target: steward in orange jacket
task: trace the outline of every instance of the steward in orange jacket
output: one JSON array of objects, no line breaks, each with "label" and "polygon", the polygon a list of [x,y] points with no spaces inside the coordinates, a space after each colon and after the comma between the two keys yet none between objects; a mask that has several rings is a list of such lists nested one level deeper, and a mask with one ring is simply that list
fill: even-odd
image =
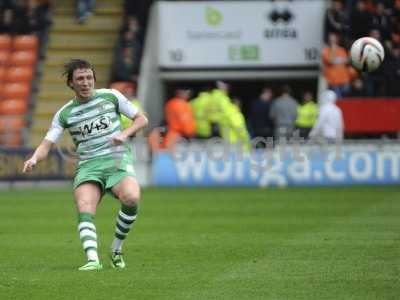
[{"label": "steward in orange jacket", "polygon": [[190,90],[178,89],[175,93],[175,97],[171,98],[165,105],[165,115],[167,126],[167,133],[165,139],[165,147],[173,146],[177,142],[180,137],[189,138],[194,137],[195,133],[195,121],[193,113],[191,106],[188,102],[191,94]]}]

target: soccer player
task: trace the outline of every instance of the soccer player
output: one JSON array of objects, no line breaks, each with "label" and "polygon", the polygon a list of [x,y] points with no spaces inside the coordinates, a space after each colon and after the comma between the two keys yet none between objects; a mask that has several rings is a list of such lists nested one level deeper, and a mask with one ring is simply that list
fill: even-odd
[{"label": "soccer player", "polygon": [[[31,158],[24,163],[23,172],[31,172],[38,162],[46,158],[53,144],[57,142],[62,135],[64,128],[68,130],[76,147],[79,160],[74,180],[74,195],[78,216],[78,229],[81,242],[87,257],[87,263],[78,269],[84,271],[103,269],[97,251],[97,237],[94,216],[98,205],[105,192],[110,192],[122,203],[116,221],[115,236],[111,246],[110,258],[112,267],[124,269],[125,265],[121,251],[123,242],[136,219],[139,199],[140,199],[140,188],[135,176],[133,164],[133,156],[127,143],[128,139],[134,135],[148,124],[148,119],[126,99],[120,92],[110,89],[94,89],[96,79],[95,71],[89,62],[78,59],[73,59],[64,65],[67,86],[74,90],[76,96],[63,106],[55,115],[49,130],[41,143],[37,148]],[[123,130],[121,128],[119,112],[133,120],[131,126]]]}]

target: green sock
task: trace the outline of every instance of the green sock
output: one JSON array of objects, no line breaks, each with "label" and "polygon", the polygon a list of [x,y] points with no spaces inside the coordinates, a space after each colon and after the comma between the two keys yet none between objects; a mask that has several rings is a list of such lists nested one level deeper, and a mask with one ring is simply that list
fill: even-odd
[{"label": "green sock", "polygon": [[86,254],[88,261],[99,261],[97,250],[97,239],[96,228],[94,224],[94,216],[89,213],[79,213],[78,218],[78,223],[79,221],[78,227],[79,235],[82,246]]},{"label": "green sock", "polygon": [[111,246],[112,252],[120,252],[122,247],[123,242],[127,236],[135,221],[137,216],[138,209],[138,205],[130,207],[122,205],[118,213],[117,218],[115,232],[115,236]]}]

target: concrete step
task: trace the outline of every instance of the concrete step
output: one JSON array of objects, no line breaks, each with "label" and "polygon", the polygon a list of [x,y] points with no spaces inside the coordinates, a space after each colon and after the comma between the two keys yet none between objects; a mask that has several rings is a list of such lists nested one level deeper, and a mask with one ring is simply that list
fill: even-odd
[{"label": "concrete step", "polygon": [[88,19],[86,23],[82,24],[78,24],[75,18],[69,15],[55,15],[53,21],[52,32],[73,32],[77,33],[84,32],[99,33],[110,32],[114,32],[115,30],[120,28],[122,21],[122,14],[116,14],[114,15],[95,15]]},{"label": "concrete step", "polygon": [[[111,1],[103,0],[96,0],[96,5],[94,11],[94,15],[121,15],[123,11],[123,0],[115,0]],[[68,15],[75,16],[76,12],[75,1],[65,0],[58,0],[55,6],[54,11],[54,15]]]},{"label": "concrete step", "polygon": [[[37,102],[35,103],[46,102],[55,102],[53,101],[59,102],[64,101],[65,103],[71,99],[75,97],[75,96],[74,92],[65,85],[41,85],[40,88],[39,94],[37,98]],[[107,88],[107,83],[109,82],[98,81],[96,85],[96,88]]]},{"label": "concrete step", "polygon": [[79,55],[79,53],[72,55],[68,58],[64,60],[61,58],[56,59],[58,60],[48,60],[46,57],[45,66],[45,67],[58,68],[62,73],[62,68],[65,62],[66,63],[69,59],[73,58],[87,59],[95,68],[97,70],[98,68],[109,69],[111,68],[112,59],[111,57],[108,59],[103,61],[99,60],[93,61],[89,56],[85,55]]},{"label": "concrete step", "polygon": [[[49,93],[54,94],[58,94],[61,96],[66,96],[66,97],[75,95],[73,91],[73,90],[66,86],[65,81],[63,80],[58,83],[60,84],[52,84],[50,85],[45,82],[41,82],[39,86],[40,88],[39,96],[38,98],[40,102],[40,95],[48,94]],[[106,79],[104,82],[103,80],[98,80],[95,85],[95,88],[106,88],[108,83]]]},{"label": "concrete step", "polygon": [[[54,71],[50,71],[47,69],[56,69],[53,67],[49,67],[44,70],[43,75],[40,81],[41,86],[45,87],[50,85],[59,84],[65,87],[66,78],[61,76],[62,72],[61,70]],[[107,83],[109,79],[110,75],[110,68],[108,67],[97,67],[96,65],[95,69],[96,73],[97,82],[96,86],[99,83]]]},{"label": "concrete step", "polygon": [[[61,76],[61,72],[55,73],[50,73],[44,72],[43,76],[40,81],[40,84],[41,88],[47,88],[48,86],[52,86],[56,84],[60,84],[60,86],[67,88],[65,84],[66,78],[62,77]],[[106,87],[104,85],[108,83],[110,76],[108,69],[109,68],[104,68],[108,71],[104,72],[98,72],[96,67],[96,79],[97,77],[96,85],[100,88]]]},{"label": "concrete step", "polygon": [[46,115],[38,114],[40,115],[35,115],[35,120],[32,125],[31,129],[35,128],[35,131],[39,131],[42,133],[47,131],[51,124],[52,119],[54,115],[54,114],[49,115],[51,114]]},{"label": "concrete step", "polygon": [[64,101],[65,103],[69,100],[73,98],[75,96],[72,90],[68,89],[66,86],[62,88],[57,89],[53,87],[47,86],[41,88],[39,94],[37,98],[37,103],[44,101],[50,102],[55,101],[59,102]]},{"label": "concrete step", "polygon": [[67,101],[63,101],[56,100],[52,101],[39,101],[36,103],[35,112],[35,116],[43,115],[48,116],[56,113]]},{"label": "concrete step", "polygon": [[57,65],[62,67],[64,63],[74,58],[79,58],[87,60],[93,64],[94,66],[99,65],[103,66],[111,64],[112,58],[112,51],[94,50],[89,51],[83,48],[74,50],[72,49],[67,51],[63,50],[59,50],[51,49],[48,52],[46,56],[46,61],[45,66],[49,65],[53,66]]},{"label": "concrete step", "polygon": [[[100,7],[112,7],[117,6],[122,8],[122,7],[124,0],[97,0],[95,1],[96,5],[96,9]],[[57,0],[55,4],[55,7],[62,8],[75,8],[75,5],[76,1],[66,0]]]},{"label": "concrete step", "polygon": [[48,51],[56,50],[60,51],[75,50],[97,50],[102,50],[113,51],[117,38],[115,32],[110,33],[96,34],[79,33],[63,32],[57,33],[51,33],[49,40]]}]

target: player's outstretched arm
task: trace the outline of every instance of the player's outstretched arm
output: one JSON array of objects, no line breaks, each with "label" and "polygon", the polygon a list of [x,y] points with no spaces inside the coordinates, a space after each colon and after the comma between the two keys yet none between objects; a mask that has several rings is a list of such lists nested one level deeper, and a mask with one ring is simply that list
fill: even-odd
[{"label": "player's outstretched arm", "polygon": [[36,149],[34,153],[31,158],[24,162],[23,173],[31,172],[36,165],[37,163],[46,158],[53,144],[54,143],[46,139],[44,139],[41,143]]},{"label": "player's outstretched arm", "polygon": [[139,112],[135,117],[131,126],[122,131],[121,133],[114,136],[113,138],[113,142],[116,146],[117,145],[124,143],[128,137],[130,137],[134,135],[143,128],[147,126],[148,122],[148,120],[146,116],[141,112]]}]

